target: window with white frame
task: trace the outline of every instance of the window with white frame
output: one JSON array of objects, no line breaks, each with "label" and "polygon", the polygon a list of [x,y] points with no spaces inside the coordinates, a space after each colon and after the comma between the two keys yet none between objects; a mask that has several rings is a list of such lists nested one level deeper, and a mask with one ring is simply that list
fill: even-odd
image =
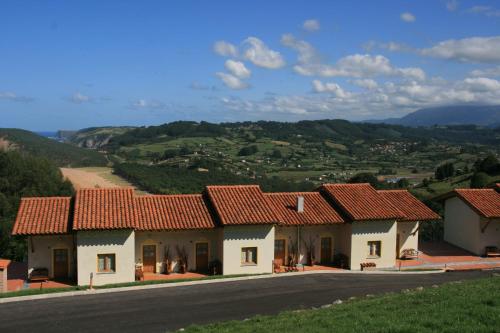
[{"label": "window with white frame", "polygon": [[381,255],[381,241],[369,241],[367,242],[368,250],[368,258],[379,258]]},{"label": "window with white frame", "polygon": [[98,261],[98,272],[101,273],[114,273],[115,271],[115,254],[99,254],[97,255]]},{"label": "window with white frame", "polygon": [[257,247],[243,247],[241,250],[241,264],[244,265],[256,265],[257,263]]}]

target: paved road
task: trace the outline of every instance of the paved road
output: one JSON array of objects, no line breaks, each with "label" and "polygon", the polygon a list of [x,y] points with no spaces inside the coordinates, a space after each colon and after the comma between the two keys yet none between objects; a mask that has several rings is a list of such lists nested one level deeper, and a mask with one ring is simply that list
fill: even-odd
[{"label": "paved road", "polygon": [[471,279],[490,276],[491,272],[476,272],[457,272],[441,274],[383,275],[337,274],[320,274],[284,277],[181,287],[144,290],[94,295],[69,297],[23,302],[0,304],[0,332],[142,332],[163,332],[188,326],[193,323],[206,323],[234,319],[243,319],[259,314],[273,314],[285,310],[305,308],[327,304],[339,299],[346,299],[351,296],[382,293],[420,286],[425,286],[463,279]]}]

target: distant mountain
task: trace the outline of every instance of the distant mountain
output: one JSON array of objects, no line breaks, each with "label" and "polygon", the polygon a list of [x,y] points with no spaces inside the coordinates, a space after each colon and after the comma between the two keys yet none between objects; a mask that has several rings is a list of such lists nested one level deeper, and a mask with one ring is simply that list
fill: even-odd
[{"label": "distant mountain", "polygon": [[48,159],[58,166],[69,166],[73,167],[86,166],[105,166],[107,163],[105,156],[94,150],[90,150],[74,146],[74,145],[59,142],[29,131],[18,129],[0,128],[0,150],[5,150],[7,151],[14,150],[29,154],[38,157],[43,157]]},{"label": "distant mountain", "polygon": [[500,105],[490,106],[470,106],[449,106],[420,109],[401,118],[393,118],[378,120],[368,120],[364,122],[373,123],[381,123],[408,126],[412,127],[440,125],[462,125],[471,124],[489,127],[496,127],[500,126]]}]

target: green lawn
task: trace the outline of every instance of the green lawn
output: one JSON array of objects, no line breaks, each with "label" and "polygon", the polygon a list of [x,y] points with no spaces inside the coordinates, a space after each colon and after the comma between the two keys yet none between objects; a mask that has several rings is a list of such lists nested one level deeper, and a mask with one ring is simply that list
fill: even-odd
[{"label": "green lawn", "polygon": [[375,332],[500,332],[500,277],[495,277],[458,283],[450,283],[434,288],[429,287],[421,291],[414,290],[408,293],[390,294],[378,297],[361,299],[349,301],[326,308],[309,310],[284,312],[275,316],[258,316],[246,321],[234,321],[202,326],[192,326],[185,329],[185,333],[200,332],[236,332],[240,333],[253,332]]}]

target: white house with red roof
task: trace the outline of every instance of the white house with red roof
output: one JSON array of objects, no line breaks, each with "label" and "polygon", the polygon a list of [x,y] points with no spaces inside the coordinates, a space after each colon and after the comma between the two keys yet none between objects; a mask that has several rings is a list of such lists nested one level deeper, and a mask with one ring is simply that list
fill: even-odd
[{"label": "white house with red roof", "polygon": [[500,255],[500,184],[496,184],[496,188],[490,189],[456,189],[437,198],[444,201],[444,240],[477,255],[498,254]]},{"label": "white house with red roof", "polygon": [[166,270],[180,271],[187,270],[204,272],[216,270],[224,275],[271,273],[275,265],[331,264],[340,258],[344,265],[356,270],[363,263],[374,263],[378,269],[394,267],[397,258],[404,249],[418,250],[418,225],[422,221],[439,219],[439,216],[406,191],[377,191],[368,184],[324,184],[316,192],[265,193],[256,185],[208,186],[201,194],[136,196],[131,188],[79,189],[74,198],[22,198],[12,234],[26,236],[28,244],[28,268],[30,273],[37,269],[45,269],[51,278],[74,278],[79,285],[89,285],[91,277],[94,285],[135,281],[137,270],[146,274],[162,273]]}]

